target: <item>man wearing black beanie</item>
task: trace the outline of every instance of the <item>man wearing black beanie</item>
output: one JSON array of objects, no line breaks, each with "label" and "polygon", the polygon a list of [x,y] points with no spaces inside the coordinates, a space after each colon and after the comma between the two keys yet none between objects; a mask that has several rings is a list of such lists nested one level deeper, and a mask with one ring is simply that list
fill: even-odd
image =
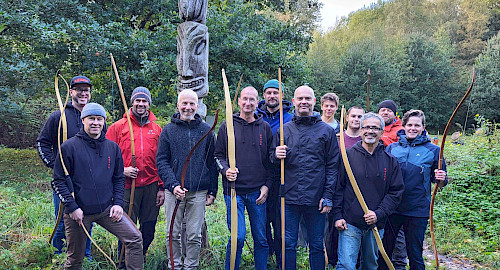
[{"label": "man wearing black beanie", "polygon": [[403,128],[401,120],[396,115],[397,107],[394,101],[390,100],[384,100],[379,104],[378,109],[378,114],[384,119],[385,125],[384,131],[381,139],[384,145],[387,146],[392,143],[398,141],[397,132]]}]

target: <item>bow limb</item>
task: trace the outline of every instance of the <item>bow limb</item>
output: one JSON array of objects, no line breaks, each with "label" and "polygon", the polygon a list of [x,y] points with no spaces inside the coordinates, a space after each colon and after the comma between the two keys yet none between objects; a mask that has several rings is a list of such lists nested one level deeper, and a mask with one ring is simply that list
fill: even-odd
[{"label": "bow limb", "polygon": [[[472,81],[468,89],[454,110],[447,123],[444,130],[443,135],[440,146],[439,157],[438,169],[441,170],[444,162],[443,158],[445,143],[448,131],[455,116],[461,106],[469,95],[474,85],[475,81],[475,68],[473,68],[472,75]],[[435,240],[434,227],[433,213],[435,200],[439,184],[437,182],[434,187],[431,199],[429,220],[430,222],[430,231],[433,249],[435,259],[436,269],[440,268],[439,267],[439,260],[438,253]]]},{"label": "bow limb", "polygon": [[[234,170],[236,169],[235,162],[235,141],[233,119],[233,113],[229,88],[224,68],[222,70],[222,74],[225,97],[226,117],[227,137],[228,147],[227,145],[228,153],[228,157],[230,169]],[[230,181],[231,191],[231,241],[230,264],[230,270],[234,270],[236,257],[237,243],[238,220],[237,207],[236,195],[235,186],[235,181]]]},{"label": "bow limb", "polygon": [[[62,156],[61,145],[61,127],[63,136],[62,142],[67,141],[67,121],[66,117],[65,112],[66,105],[69,97],[69,86],[64,78],[58,73],[55,77],[55,88],[58,104],[61,114],[58,127],[58,151],[60,159],[65,175],[68,186],[72,191],[72,184],[70,176]],[[81,226],[83,230],[87,236],[98,250],[110,261],[112,265],[116,268],[116,266],[110,256],[106,254],[102,248],[98,245],[90,235],[88,231],[85,226]],[[66,85],[67,89],[67,93],[64,106],[61,98],[58,83],[58,78],[57,76],[61,76]],[[49,242],[51,242],[54,236],[58,226],[62,218],[63,207],[63,203],[61,201],[59,205],[59,210],[55,226],[51,235]],[[74,192],[71,192],[71,193],[74,198]]]},{"label": "bow limb", "polygon": [[[131,150],[131,166],[136,167],[135,147],[135,143],[132,125],[131,121],[130,114],[127,104],[121,82],[113,55],[110,52],[110,57],[113,69],[117,83],[119,89],[122,102],[124,107],[129,129],[130,140]],[[127,213],[129,217],[132,215],[135,189],[135,178],[132,178],[130,197],[129,208]],[[124,253],[124,246],[122,245],[119,258],[119,262],[121,264]]]},{"label": "bow limb", "polygon": [[[340,128],[340,143],[339,141],[341,152],[342,160],[350,182],[359,203],[365,214],[369,213],[369,210],[360,190],[351,168],[346,151],[344,139],[344,121],[345,109],[342,105],[341,115]],[[373,234],[376,240],[377,245],[382,256],[387,265],[391,270],[395,270],[395,269],[383,246],[383,244],[376,225],[372,229]]]},{"label": "bow limb", "polygon": [[[281,245],[282,253],[281,251],[282,256],[281,260],[282,269],[285,269],[285,198],[284,194],[285,174],[285,163],[284,165],[285,160],[281,158],[280,163],[280,192],[281,214],[281,237],[282,241]],[[279,106],[280,120],[279,118],[280,124],[280,146],[284,146],[283,111],[283,93],[281,75],[281,66],[278,69],[279,93]]]},{"label": "bow limb", "polygon": [[238,95],[242,80],[243,76],[243,74],[241,74],[237,87],[235,95],[233,98],[233,100],[232,107],[234,111],[234,109],[236,105]]},{"label": "bow limb", "polygon": [[[182,169],[181,180],[181,188],[184,188],[185,178],[187,171],[188,165],[193,154],[196,149],[201,143],[215,128],[217,124],[219,115],[219,110],[217,109],[215,116],[214,122],[210,129],[201,137],[191,149],[186,158]],[[169,252],[171,265],[171,269],[175,269],[173,254],[173,235],[174,223],[177,212],[181,201],[177,199],[171,218],[169,229]]]}]

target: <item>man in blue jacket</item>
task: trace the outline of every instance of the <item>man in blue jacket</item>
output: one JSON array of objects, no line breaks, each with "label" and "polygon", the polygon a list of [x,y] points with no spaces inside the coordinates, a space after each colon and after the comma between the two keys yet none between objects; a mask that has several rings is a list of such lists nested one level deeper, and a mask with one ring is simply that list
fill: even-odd
[{"label": "man in blue jacket", "polygon": [[[164,127],[159,139],[156,161],[159,175],[168,191],[165,195],[165,208],[167,229],[170,227],[176,200],[180,200],[179,208],[174,219],[172,239],[174,266],[188,270],[198,268],[202,239],[202,228],[205,216],[205,207],[213,204],[218,188],[218,173],[214,158],[215,138],[213,132],[207,136],[195,150],[192,156],[187,170],[183,188],[181,184],[182,168],[191,149],[196,143],[210,128],[196,112],[198,108],[198,96],[194,91],[187,89],[179,92],[177,106],[179,112],[174,114],[171,118],[171,122]],[[181,226],[185,218],[186,226],[186,253],[182,262],[181,237]],[[171,231],[167,230],[167,240]]]},{"label": "man in blue jacket", "polygon": [[285,198],[285,265],[282,269],[296,269],[296,249],[298,236],[299,222],[302,216],[306,226],[310,249],[309,258],[311,270],[325,269],[325,259],[323,241],[325,229],[326,215],[332,209],[333,191],[337,179],[339,152],[335,131],[322,120],[319,114],[313,114],[313,110],[316,100],[313,89],[307,86],[300,86],[295,90],[294,97],[292,101],[295,107],[295,114],[291,121],[284,125],[284,134],[285,145],[280,147],[279,131],[275,134],[270,154],[271,161],[278,165],[281,159],[285,159],[285,184],[281,189]]},{"label": "man in blue jacket", "polygon": [[[266,201],[269,189],[272,183],[272,178],[270,173],[269,150],[272,140],[272,132],[269,124],[254,112],[258,102],[258,93],[256,89],[250,86],[242,89],[238,102],[241,112],[233,115],[236,157],[236,170],[230,169],[227,153],[227,134],[226,121],[221,124],[217,138],[215,153],[216,161],[223,180],[223,191],[227,209],[227,222],[229,230],[231,226],[231,210],[230,181],[235,181],[238,216],[237,248],[235,269],[239,269],[246,231],[244,211],[246,207],[248,213],[254,245],[254,252],[255,270],[267,269],[267,260],[269,249],[266,237]],[[228,240],[225,265],[226,270],[230,269],[230,261],[231,239]]]},{"label": "man in blue jacket", "polygon": [[378,248],[371,228],[376,225],[381,235],[388,216],[394,212],[399,205],[404,188],[401,171],[397,159],[384,151],[384,146],[379,141],[384,129],[384,120],[378,115],[371,112],[363,115],[361,119],[362,140],[346,151],[355,179],[370,211],[365,215],[355,194],[343,165],[340,170],[340,176],[336,186],[333,213],[335,221],[335,226],[339,231],[338,255],[339,259],[336,269],[341,270],[346,269],[351,270],[355,269],[359,251],[361,251],[360,269],[369,270],[377,269]]},{"label": "man in blue jacket", "polygon": [[[431,183],[436,183],[441,187],[447,184],[446,169],[446,165],[443,163],[444,170],[438,170],[440,148],[431,142],[425,131],[425,114],[420,110],[410,110],[404,114],[402,121],[403,129],[398,132],[399,141],[388,146],[385,150],[396,157],[401,167],[405,187],[401,203],[395,212],[389,218],[389,222],[386,223],[383,243],[388,254],[392,253],[395,244],[397,233],[402,226],[406,241],[406,251],[409,259],[410,269],[415,269],[424,270],[425,266],[422,254],[424,237],[429,216],[431,195]],[[388,269],[384,261],[379,259],[380,269]]]},{"label": "man in blue jacket", "polygon": [[[123,172],[124,168],[122,156],[119,146],[106,138],[103,130],[106,117],[106,112],[102,106],[96,103],[89,103],[83,109],[81,113],[83,128],[73,137],[63,143],[55,161],[52,185],[53,189],[65,207],[64,221],[66,226],[67,240],[67,256],[64,269],[81,269],[85,249],[86,235],[80,226],[84,226],[88,230],[92,222],[95,222],[118,237],[125,245],[125,262],[127,269],[142,269],[143,258],[142,247],[142,236],[132,221],[123,211],[124,177]],[[67,168],[67,176],[62,164]],[[62,154],[63,164],[59,156]]]},{"label": "man in blue jacket", "polygon": [[[266,232],[270,256],[275,255],[276,261],[279,267],[281,267],[281,224],[279,198],[279,188],[280,182],[276,180],[280,177],[279,170],[274,170],[273,178],[274,180],[272,185],[270,188],[267,203],[267,211]],[[265,99],[260,101],[256,110],[258,115],[262,116],[263,120],[270,124],[273,136],[280,127],[279,94],[279,81],[275,79],[267,81],[263,88],[263,98]],[[283,100],[283,124],[285,124],[292,119],[293,115],[290,111],[293,109],[291,101]],[[284,86],[283,83],[281,88],[284,94]]]},{"label": "man in blue jacket", "polygon": [[[90,79],[84,76],[76,76],[71,79],[69,92],[71,99],[66,105],[65,112],[67,127],[67,137],[68,139],[76,135],[80,130],[82,126],[82,122],[80,118],[82,109],[91,100],[91,89],[92,85]],[[61,113],[57,110],[51,114],[45,123],[37,139],[36,144],[39,156],[47,167],[54,169],[54,165],[58,151],[58,133],[60,132],[62,141],[62,130],[59,130],[59,124]],[[56,249],[55,254],[61,254],[64,246],[65,232],[64,222],[62,219],[55,232],[52,244]],[[55,209],[55,215],[57,218],[60,201],[53,191],[53,201]],[[91,259],[91,241],[87,240],[85,256]]]}]

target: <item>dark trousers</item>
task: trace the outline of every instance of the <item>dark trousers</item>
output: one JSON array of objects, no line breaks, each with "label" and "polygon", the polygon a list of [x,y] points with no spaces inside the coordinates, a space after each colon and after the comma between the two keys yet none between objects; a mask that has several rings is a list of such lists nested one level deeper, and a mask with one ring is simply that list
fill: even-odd
[{"label": "dark trousers", "polygon": [[[141,234],[131,220],[125,213],[120,221],[115,222],[109,217],[111,206],[101,213],[92,215],[85,215],[83,221],[85,228],[89,229],[92,222],[95,222],[100,225],[111,233],[119,238],[125,245],[125,253],[126,257],[125,264],[128,270],[142,269],[143,260],[142,247],[142,238]],[[85,252],[85,245],[87,237],[84,231],[77,222],[70,218],[69,214],[64,214],[64,218],[66,230],[67,246],[67,256],[65,264],[65,269],[82,269],[82,262]]]},{"label": "dark trousers", "polygon": [[327,216],[327,226],[325,234],[325,247],[327,252],[328,260],[328,264],[334,266],[336,266],[338,259],[338,244],[339,232],[335,227],[333,215],[329,214]]},{"label": "dark trousers", "polygon": [[282,249],[281,226],[281,201],[278,193],[279,187],[279,182],[275,182],[269,191],[269,195],[266,202],[267,202],[266,215],[267,213],[266,230],[266,235],[269,248],[269,256],[275,255],[276,261],[278,268],[281,268],[281,253]]},{"label": "dark trousers", "polygon": [[[140,225],[139,229],[142,234],[143,240],[143,254],[146,255],[148,248],[154,239],[155,229],[159,212],[159,207],[156,206],[156,197],[159,190],[158,181],[143,187],[135,187],[133,209],[130,217],[134,224],[136,224],[138,220]],[[124,212],[128,214],[130,199],[130,189],[125,189],[124,198]],[[120,252],[121,244],[119,241],[118,248]]]},{"label": "dark trousers", "polygon": [[[412,270],[425,270],[425,266],[422,254],[424,237],[427,226],[428,218],[426,217],[412,217],[395,214],[388,217],[390,218],[386,224],[383,241],[387,254],[393,254],[394,247],[396,243],[398,233],[401,227],[402,228],[405,236],[406,244],[406,249],[409,260],[410,268]],[[388,269],[383,259],[379,258],[379,269]]]}]

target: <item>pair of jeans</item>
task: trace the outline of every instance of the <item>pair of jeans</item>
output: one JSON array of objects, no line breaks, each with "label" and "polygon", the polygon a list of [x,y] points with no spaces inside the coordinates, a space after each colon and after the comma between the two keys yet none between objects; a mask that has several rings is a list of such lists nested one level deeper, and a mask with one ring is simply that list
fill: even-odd
[{"label": "pair of jeans", "polygon": [[[54,254],[61,254],[63,249],[64,245],[63,239],[66,239],[65,232],[64,219],[61,219],[61,220],[57,228],[53,238],[52,245],[57,249]],[[60,198],[56,195],[54,191],[53,192],[53,201],[55,209],[54,212],[56,218],[56,220],[59,212]],[[92,246],[90,239],[87,238],[85,253],[85,257],[89,258],[93,258],[91,256],[91,244]],[[89,230],[89,234],[92,235],[92,223]],[[64,207],[63,210],[64,212]]]},{"label": "pair of jeans", "polygon": [[[199,265],[199,257],[201,249],[202,236],[201,234],[205,216],[205,209],[207,193],[207,189],[202,191],[192,192],[186,192],[186,196],[180,203],[175,217],[172,238],[174,265],[175,269],[183,269],[188,270],[197,269]],[[170,250],[169,245],[170,227],[172,216],[177,199],[171,192],[167,191],[165,193],[165,207],[167,230],[166,236],[167,242],[167,249],[168,265],[170,268]],[[184,262],[182,264],[181,235],[181,231],[183,220],[185,221],[186,227],[186,242]]]},{"label": "pair of jeans", "polygon": [[[428,221],[428,217],[413,217],[396,214],[392,214],[389,218],[386,224],[383,242],[387,253],[392,255],[397,238],[398,232],[402,227],[405,237],[406,245],[406,249],[409,261],[410,269],[421,270],[425,269],[425,266],[422,254],[423,248],[423,242]],[[388,269],[385,263],[379,260],[379,264],[381,265],[380,269]]]},{"label": "pair of jeans", "polygon": [[[269,251],[266,235],[266,203],[259,205],[255,202],[260,195],[260,191],[258,189],[257,191],[242,195],[236,195],[238,219],[237,246],[235,265],[235,269],[239,269],[241,258],[242,249],[244,244],[246,233],[246,228],[244,211],[246,206],[250,223],[252,237],[254,242],[254,253],[255,269],[258,270],[267,269],[267,259]],[[231,230],[231,195],[224,195],[224,197],[227,209],[227,224],[230,232]],[[227,246],[225,264],[225,269],[230,270],[231,237],[229,239]]]},{"label": "pair of jeans", "polygon": [[[351,224],[347,224],[347,230],[339,231],[338,250],[338,261],[336,269],[339,270],[352,270],[356,269],[356,264],[359,252],[361,251],[360,264],[360,269],[367,270],[375,270],[379,267],[377,261],[379,252],[375,237],[371,229],[361,229]],[[382,237],[385,229],[380,229],[378,234]]]},{"label": "pair of jeans", "polygon": [[[115,222],[109,217],[111,206],[108,206],[106,210],[100,213],[91,215],[84,215],[83,224],[87,230],[88,230],[92,222],[95,222],[117,237],[125,244],[125,265],[128,270],[132,270],[143,269],[142,236],[140,232],[130,218],[124,212],[120,221]],[[82,261],[84,256],[85,244],[87,237],[80,225],[67,214],[64,214],[64,219],[66,227],[67,245],[67,255],[64,269],[82,269]]]},{"label": "pair of jeans", "polygon": [[299,228],[299,224],[302,218],[305,224],[305,227],[307,231],[307,236],[309,243],[309,256],[310,270],[325,270],[325,258],[323,241],[324,235],[326,218],[325,214],[321,214],[317,206],[309,206],[285,204],[285,265],[282,269],[296,269],[297,254],[296,253]]}]

